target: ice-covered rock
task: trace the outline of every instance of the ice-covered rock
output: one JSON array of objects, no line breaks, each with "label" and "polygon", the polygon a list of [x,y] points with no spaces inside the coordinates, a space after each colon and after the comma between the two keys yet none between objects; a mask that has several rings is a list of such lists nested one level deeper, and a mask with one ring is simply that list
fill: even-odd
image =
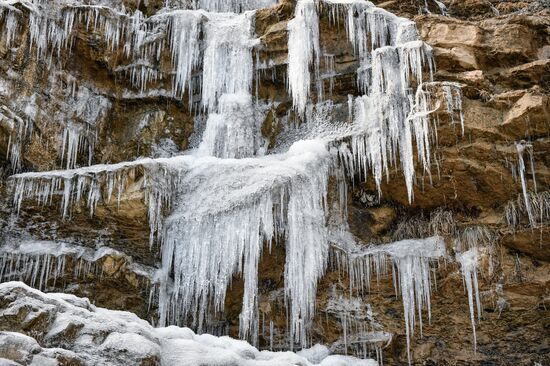
[{"label": "ice-covered rock", "polygon": [[153,328],[150,324],[131,313],[104,309],[93,306],[87,300],[64,294],[46,294],[18,282],[0,283],[0,316],[4,319],[2,328],[9,327],[13,332],[0,332],[0,358],[23,364],[42,365],[57,365],[69,361],[86,365],[122,365],[137,364],[160,365],[197,365],[219,366],[231,364],[240,365],[319,365],[372,366],[377,365],[376,361],[340,356],[330,356],[325,347],[318,346],[304,352],[304,356],[290,352],[279,352],[259,351],[246,342],[226,337],[217,337],[206,334],[199,335],[186,328]]}]

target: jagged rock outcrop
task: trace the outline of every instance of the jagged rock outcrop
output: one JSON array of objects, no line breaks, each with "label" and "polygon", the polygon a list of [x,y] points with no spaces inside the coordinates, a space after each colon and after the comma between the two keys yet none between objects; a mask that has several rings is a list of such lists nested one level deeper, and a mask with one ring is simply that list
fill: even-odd
[{"label": "jagged rock outcrop", "polygon": [[[422,40],[434,48],[436,81],[454,81],[462,85],[464,133],[441,112],[437,128],[438,142],[429,176],[418,168],[413,201],[409,203],[401,169],[392,170],[389,180],[382,180],[380,199],[373,179],[355,182],[348,198],[350,231],[363,243],[384,243],[402,239],[443,235],[450,254],[462,243],[474,240],[480,249],[479,283],[482,308],[481,320],[477,321],[477,349],[474,353],[470,315],[459,263],[439,264],[431,302],[431,323],[412,339],[411,354],[414,364],[493,364],[528,365],[549,363],[550,235],[550,9],[545,1],[445,1],[447,15],[432,1],[374,1],[384,9],[415,20]],[[0,42],[0,156],[5,169],[0,186],[2,198],[3,266],[0,272],[4,279],[22,279],[36,286],[42,273],[25,270],[26,261],[16,267],[9,251],[28,259],[37,254],[21,248],[27,240],[64,241],[73,249],[62,267],[57,267],[62,258],[53,256],[47,265],[58,271],[59,280],[46,279],[44,289],[62,291],[88,297],[98,306],[130,311],[156,323],[155,282],[160,259],[159,245],[151,245],[146,193],[147,173],[140,165],[124,182],[124,194],[97,208],[92,217],[84,205],[76,205],[69,220],[59,213],[60,197],[45,207],[27,201],[17,219],[12,204],[13,181],[8,178],[19,165],[22,171],[41,171],[99,163],[118,163],[144,157],[168,157],[197,144],[200,127],[186,96],[173,97],[169,78],[152,79],[143,91],[122,49],[112,48],[98,30],[76,29],[72,49],[63,51],[48,67],[29,46],[29,29],[21,24],[10,47]],[[257,10],[254,29],[260,41],[257,51],[257,96],[270,101],[260,130],[274,150],[285,136],[285,125],[296,117],[287,88],[288,22],[294,17],[295,1],[285,0],[273,7]],[[349,94],[359,96],[356,71],[360,65],[343,27],[336,26],[325,16],[320,19],[320,44],[326,54],[320,69],[326,94],[336,103],[347,103]],[[372,311],[359,320],[377,331],[394,334],[390,342],[383,338],[375,346],[382,350],[386,365],[408,362],[402,299],[396,295],[391,275],[373,281],[368,299]],[[283,298],[285,263],[285,246],[277,245],[259,261],[259,317],[272,319],[275,336],[267,323],[261,325],[260,346],[285,349],[287,323]],[[312,327],[313,341],[333,345],[334,352],[357,352],[352,343],[344,345],[342,320],[328,309],[341,296],[349,296],[349,275],[333,266],[318,284],[316,306],[318,314]],[[241,278],[235,278],[225,300],[225,311],[212,327],[237,337],[244,285]],[[126,7],[152,17],[163,5],[164,1],[124,2]],[[32,354],[50,353],[35,332],[41,326],[32,324],[23,331],[37,339],[39,346],[28,339],[20,340]],[[170,69],[171,60],[164,54],[154,71]],[[96,256],[99,245],[116,250]],[[91,269],[78,276],[79,261]],[[518,155],[518,144],[524,141],[527,149]],[[10,358],[20,363],[25,354]],[[321,100],[313,87],[313,100]],[[72,157],[70,150],[82,151]]]}]

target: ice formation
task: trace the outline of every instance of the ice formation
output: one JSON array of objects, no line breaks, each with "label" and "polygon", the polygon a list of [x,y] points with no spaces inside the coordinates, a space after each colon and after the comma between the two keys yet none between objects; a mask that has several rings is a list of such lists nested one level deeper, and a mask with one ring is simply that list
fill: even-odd
[{"label": "ice formation", "polygon": [[503,219],[509,227],[515,230],[522,224],[522,218],[527,218],[527,221],[531,226],[529,214],[527,208],[526,201],[531,209],[532,218],[534,223],[543,227],[548,220],[550,220],[550,191],[537,192],[539,193],[530,192],[519,194],[516,200],[513,200],[507,203],[505,209],[505,214]]},{"label": "ice formation", "polygon": [[[438,8],[441,14],[442,15],[447,16],[448,14],[448,10],[446,6],[443,2],[437,0],[433,0],[433,2]],[[428,0],[424,0],[424,4],[423,11],[430,14]],[[493,7],[492,4],[491,7]]]},{"label": "ice formation", "polygon": [[476,351],[477,345],[476,331],[475,327],[476,319],[476,312],[478,321],[481,319],[481,305],[479,293],[477,273],[478,263],[478,256],[477,249],[474,248],[462,253],[457,254],[457,260],[460,264],[463,277],[467,293],[473,334],[474,352]]},{"label": "ice formation", "polygon": [[246,11],[269,7],[277,4],[278,0],[165,0],[167,6],[185,6],[194,9],[200,9],[212,12],[241,13]]},{"label": "ice formation", "polygon": [[516,144],[516,148],[518,155],[518,173],[520,177],[524,202],[525,211],[527,214],[529,222],[531,227],[534,227],[536,224],[534,217],[533,210],[531,206],[531,200],[529,199],[529,195],[525,173],[526,169],[525,162],[523,156],[524,151],[527,150],[529,151],[530,157],[531,168],[533,176],[535,193],[536,195],[536,182],[534,174],[534,170],[532,152],[532,145],[523,141]]},{"label": "ice formation", "polygon": [[227,159],[228,158],[240,158],[251,157],[257,154],[263,146],[262,142],[260,128],[258,124],[259,119],[259,113],[253,104],[251,95],[244,93],[242,94],[224,94],[219,101],[218,113],[211,113],[208,117],[203,135],[203,139],[199,147],[199,154]]},{"label": "ice formation", "polygon": [[187,90],[189,99],[189,103],[191,106],[194,89],[192,82],[193,71],[199,66],[200,60],[200,44],[199,39],[202,23],[201,18],[202,14],[188,11],[180,11],[173,14],[170,18],[170,43],[172,64],[175,74],[173,81],[173,93],[181,98]]},{"label": "ice formation", "polygon": [[350,290],[369,291],[372,274],[378,276],[388,274],[390,270],[396,270],[394,277],[395,290],[400,292],[403,304],[408,356],[410,361],[410,339],[414,334],[415,324],[417,320],[422,335],[422,309],[427,309],[429,322],[431,318],[431,294],[432,284],[431,263],[446,256],[445,244],[442,237],[437,236],[429,238],[416,240],[411,239],[400,241],[385,245],[362,247],[353,242],[337,242],[335,248],[335,261],[341,270],[347,271],[350,283]]},{"label": "ice formation", "polygon": [[[463,127],[460,87],[456,84],[431,82],[434,69],[431,47],[419,40],[419,36],[415,23],[396,16],[365,1],[352,1],[326,0],[330,19],[337,19],[342,12],[346,20],[348,37],[359,60],[358,87],[365,95],[356,98],[352,110],[357,133],[353,135],[351,143],[352,156],[345,145],[342,157],[352,177],[357,173],[366,175],[370,169],[379,191],[384,174],[389,180],[389,168],[396,165],[399,157],[410,199],[412,202],[415,174],[413,141],[416,141],[417,156],[426,173],[430,174],[430,160],[431,144],[435,138],[430,133],[431,114],[443,108],[453,121],[456,114]],[[315,22],[315,8],[308,1],[298,2],[296,19],[302,19],[303,26],[289,26],[289,86],[297,111],[303,110],[304,101],[308,97],[310,81],[309,67],[311,63],[318,78],[318,26]],[[432,99],[432,94],[443,93],[443,98]],[[298,50],[293,60],[292,48]],[[445,100],[444,108],[440,104],[440,100]],[[303,31],[310,28],[310,32]],[[299,62],[299,66],[292,65]]]},{"label": "ice formation", "polygon": [[86,153],[87,157],[87,165],[91,165],[92,161],[95,141],[95,134],[91,131],[89,127],[75,124],[68,124],[64,129],[61,149],[61,163],[66,162],[66,169],[71,169],[77,167],[77,159],[82,153]]},{"label": "ice formation", "polygon": [[289,92],[293,99],[294,106],[297,112],[303,116],[309,99],[310,90],[312,79],[309,67],[313,66],[315,79],[319,76],[320,49],[319,42],[319,17],[317,11],[317,3],[313,0],[299,0],[296,6],[295,16],[288,24],[289,37],[288,42],[288,86]]},{"label": "ice formation", "polygon": [[[338,244],[342,236],[330,227],[329,177],[338,177],[339,213],[346,219],[346,179],[368,178],[370,171],[380,192],[384,176],[389,179],[390,169],[400,165],[411,201],[415,179],[415,155],[425,174],[430,175],[434,119],[444,114],[451,122],[462,124],[461,95],[458,84],[430,81],[434,68],[430,47],[419,40],[415,24],[362,0],[298,1],[294,19],[289,22],[288,89],[298,116],[305,122],[300,133],[290,137],[281,150],[267,154],[261,134],[258,102],[251,95],[254,72],[253,48],[258,44],[253,27],[254,13],[211,13],[201,10],[167,8],[147,20],[140,11],[130,14],[100,6],[74,5],[63,9],[65,27],[43,17],[41,3],[34,4],[40,26],[31,23],[32,33],[51,26],[52,35],[34,41],[39,57],[52,56],[71,46],[71,32],[76,26],[102,30],[110,48],[121,47],[132,62],[121,68],[142,91],[158,77],[154,72],[165,43],[169,45],[174,77],[172,95],[181,98],[187,93],[190,105],[199,104],[208,117],[199,148],[179,156],[40,173],[26,173],[13,176],[14,203],[18,212],[26,200],[33,199],[41,206],[58,199],[65,220],[71,217],[73,206],[85,204],[92,215],[97,205],[121,199],[129,185],[140,185],[148,208],[151,242],[161,244],[162,264],[158,278],[160,324],[189,324],[201,331],[211,315],[223,312],[226,293],[235,274],[244,278],[243,304],[240,319],[240,337],[257,342],[259,325],[258,264],[263,251],[274,245],[285,245],[284,294],[289,316],[289,345],[309,346],[309,330],[315,313],[317,284],[326,271],[331,245]],[[408,350],[417,321],[422,332],[422,310],[427,309],[429,317],[432,285],[431,264],[446,255],[441,237],[410,240],[354,251],[344,248],[339,264],[348,269],[353,289],[368,290],[371,272],[383,274],[396,269],[395,286],[403,301]],[[362,96],[349,98],[350,120],[329,124],[330,102],[312,103],[310,86],[317,84],[317,100],[322,99],[320,64],[319,17],[344,18],[349,39],[359,60],[358,83]],[[260,4],[256,1],[225,3],[229,8],[219,8],[216,1],[198,1],[189,7],[211,10],[240,10]],[[63,144],[68,146],[63,158],[71,168],[77,160],[74,154],[82,145],[70,130]]]},{"label": "ice formation", "polygon": [[[225,293],[234,272],[242,272],[245,282],[245,290],[241,320],[241,333],[245,335],[257,328],[257,264],[265,241],[270,242],[279,235],[286,235],[287,261],[285,268],[285,286],[290,305],[292,334],[298,342],[306,342],[305,329],[313,314],[317,280],[323,275],[327,249],[324,206],[325,206],[330,156],[323,142],[305,141],[295,145],[283,156],[270,155],[263,158],[234,160],[206,157],[194,161],[189,171],[180,177],[176,194],[178,203],[166,221],[163,243],[163,267],[168,275],[173,266],[174,274],[174,293],[161,295],[161,314],[173,321],[194,313],[198,315],[197,321],[200,328],[212,295],[212,311],[222,311]],[[211,202],[211,197],[221,194],[225,197],[223,202]],[[195,281],[198,266],[203,281]],[[234,230],[242,224],[244,229]]]},{"label": "ice formation", "polygon": [[379,365],[383,366],[383,349],[391,343],[393,334],[383,331],[382,325],[376,320],[371,304],[365,304],[361,298],[338,295],[333,291],[325,307],[325,313],[334,316],[340,321],[343,332],[342,338],[336,342],[331,346],[331,350],[346,354],[350,348],[354,354],[367,358],[374,349]]},{"label": "ice formation", "polygon": [[489,259],[488,268],[488,275],[492,277],[497,259],[497,246],[499,235],[491,229],[485,226],[475,225],[477,226],[469,226],[458,230],[454,240],[455,248],[454,248],[457,253],[463,253],[473,249],[479,254],[488,254]]},{"label": "ice formation", "polygon": [[[15,1],[8,7],[1,7],[0,19],[5,18],[6,35],[3,40],[8,45],[12,43],[22,13],[19,6],[29,11],[29,48],[35,48],[38,60],[48,60],[49,67],[64,50],[70,51],[76,29],[97,30],[111,50],[122,49],[127,63],[114,68],[116,72],[125,74],[143,94],[149,84],[165,79],[167,75],[173,75],[172,94],[180,99],[186,92],[191,106],[196,91],[202,92],[202,106],[213,111],[221,94],[250,92],[254,73],[251,50],[258,42],[252,37],[254,12],[241,14],[212,12],[207,11],[247,10],[274,4],[274,0],[220,1],[201,0],[190,4],[179,4],[196,10],[187,10],[179,8],[166,8],[148,19],[138,10],[133,13],[126,13],[124,8],[111,8],[101,5],[90,5],[79,2],[47,5],[41,0]],[[160,60],[167,43],[169,45],[173,70],[161,70]],[[202,66],[202,76],[195,75]]]},{"label": "ice formation", "polygon": [[[511,167],[512,173],[515,180],[519,177],[522,190],[517,200],[508,202],[505,208],[505,214],[504,221],[515,231],[521,223],[523,217],[525,217],[530,227],[533,228],[538,226],[543,227],[545,222],[550,218],[550,195],[548,191],[538,192],[535,173],[533,144],[523,140],[515,143],[515,149],[517,153],[517,169],[513,163],[506,161]],[[532,191],[530,191],[526,175],[528,167],[525,157],[526,151],[529,158],[529,167],[532,178]]]},{"label": "ice formation", "polygon": [[155,271],[151,268],[140,265],[132,262],[131,258],[113,249],[106,247],[101,247],[96,250],[59,241],[54,242],[50,241],[22,240],[18,239],[7,243],[0,249],[0,280],[5,281],[16,280],[23,281],[40,290],[45,290],[56,287],[56,283],[64,283],[64,277],[68,273],[77,278],[87,278],[91,273],[96,277],[101,277],[101,260],[107,256],[118,257],[124,257],[128,263],[128,270],[147,280],[147,286],[153,281]]},{"label": "ice formation", "polygon": [[10,160],[12,170],[16,172],[21,169],[22,157],[22,149],[26,140],[32,132],[33,125],[31,120],[19,117],[15,112],[3,105],[0,111],[0,125],[3,125],[10,132],[8,146],[6,155]]},{"label": "ice formation", "polygon": [[202,90],[202,106],[212,112],[217,104],[218,99],[224,94],[250,93],[252,88],[253,68],[253,59],[251,49],[258,41],[252,37],[252,14],[247,13],[238,16],[223,14],[212,16],[206,26],[206,42],[203,63]]}]

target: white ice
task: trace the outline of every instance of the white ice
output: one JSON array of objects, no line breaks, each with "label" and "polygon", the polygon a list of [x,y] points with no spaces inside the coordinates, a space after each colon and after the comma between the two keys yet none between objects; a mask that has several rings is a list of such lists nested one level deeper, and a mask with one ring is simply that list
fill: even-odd
[{"label": "white ice", "polygon": [[461,270],[467,293],[473,334],[474,353],[476,352],[477,346],[476,327],[475,329],[476,319],[476,311],[478,322],[481,318],[481,306],[477,274],[478,266],[478,256],[477,249],[474,248],[462,253],[457,254],[457,260],[461,266]]}]

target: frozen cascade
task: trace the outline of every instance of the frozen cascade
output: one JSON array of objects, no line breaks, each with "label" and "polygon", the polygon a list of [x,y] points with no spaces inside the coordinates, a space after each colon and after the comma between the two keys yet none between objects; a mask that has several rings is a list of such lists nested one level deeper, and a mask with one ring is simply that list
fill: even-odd
[{"label": "frozen cascade", "polygon": [[463,253],[457,253],[457,260],[461,266],[461,270],[467,293],[473,334],[474,352],[476,351],[476,341],[477,343],[475,325],[476,321],[475,316],[477,310],[478,322],[481,317],[481,305],[479,293],[477,273],[478,261],[478,256],[477,249],[473,248]]},{"label": "frozen cascade", "polygon": [[193,0],[193,6],[197,9],[203,9],[208,11],[217,12],[223,12],[240,13],[248,10],[252,10],[262,8],[269,7],[277,4],[278,0]]},{"label": "frozen cascade", "polygon": [[241,158],[254,156],[259,151],[261,143],[260,139],[258,138],[261,134],[256,111],[253,105],[252,98],[249,94],[225,94],[220,98],[218,109],[219,113],[211,113],[208,117],[205,130],[203,134],[203,139],[199,147],[199,154],[209,156],[213,156],[221,158]]},{"label": "frozen cascade", "polygon": [[319,77],[320,48],[319,43],[319,17],[317,13],[317,7],[314,0],[299,0],[296,6],[295,16],[288,24],[289,37],[288,42],[288,90],[292,97],[295,109],[299,114],[303,116],[309,99],[310,89],[310,85],[312,81],[310,70],[310,66],[313,66],[315,79]]},{"label": "frozen cascade", "polygon": [[[140,14],[104,17],[105,8],[81,8],[76,19],[90,27],[105,27],[109,44],[113,47],[123,45],[128,55],[158,61],[164,37],[158,23],[169,18],[169,43],[175,72],[173,92],[181,97],[198,89],[194,81],[196,69],[202,65],[202,108],[209,113],[203,140],[196,152],[165,159],[142,159],[132,162],[60,171],[18,174],[12,178],[15,187],[14,202],[18,212],[25,200],[34,199],[41,205],[51,204],[59,196],[63,218],[70,218],[73,205],[85,204],[92,215],[98,204],[119,200],[129,184],[140,184],[145,193],[152,243],[157,236],[162,247],[162,265],[159,288],[159,313],[161,323],[191,323],[199,330],[203,329],[209,316],[223,311],[225,296],[234,275],[240,274],[244,280],[243,308],[240,317],[240,337],[258,341],[258,262],[264,248],[284,240],[286,247],[284,291],[288,311],[291,344],[309,345],[308,333],[315,311],[317,282],[324,275],[334,234],[328,227],[328,179],[332,175],[352,178],[372,171],[379,190],[384,174],[389,180],[389,169],[400,161],[411,200],[415,174],[414,147],[425,173],[429,174],[433,115],[446,114],[452,122],[458,113],[462,124],[460,85],[427,81],[434,70],[430,47],[419,41],[415,24],[378,8],[366,1],[326,0],[329,11],[360,15],[346,19],[350,41],[355,47],[361,63],[358,79],[364,95],[351,101],[352,123],[345,127],[327,126],[321,115],[323,106],[310,103],[310,85],[319,76],[319,9],[315,0],[300,0],[296,8],[296,16],[289,24],[289,89],[297,113],[306,119],[310,132],[284,152],[264,156],[254,101],[250,95],[253,73],[252,49],[259,43],[253,34],[253,14],[207,13],[201,10],[171,10],[146,19]],[[431,278],[430,263],[445,255],[441,237],[422,240],[409,240],[346,255],[352,285],[362,289],[368,288],[371,272],[384,273],[395,267],[398,274],[395,281],[403,300],[408,347],[418,319],[421,330],[423,308],[430,310]],[[143,88],[149,75],[141,74],[135,80]],[[341,189],[340,211],[345,212],[345,189]]]},{"label": "frozen cascade", "polygon": [[93,156],[95,141],[95,132],[90,131],[90,127],[70,123],[64,128],[63,137],[61,148],[61,163],[66,162],[66,169],[76,168],[78,156],[83,153],[87,153],[87,165],[91,165]]},{"label": "frozen cascade", "polygon": [[[439,236],[417,240],[409,239],[383,245],[362,248],[350,240],[339,240],[335,242],[335,261],[341,270],[347,270],[350,281],[350,291],[357,290],[361,291],[370,289],[371,274],[384,275],[395,269],[398,273],[394,275],[394,284],[401,294],[404,310],[405,329],[407,338],[407,353],[410,361],[410,340],[413,336],[418,313],[418,319],[420,331],[422,335],[422,310],[426,307],[429,322],[431,317],[431,290],[432,284],[431,263],[446,256],[445,244],[443,238]],[[394,265],[388,266],[388,260]]]},{"label": "frozen cascade", "polygon": [[[446,101],[446,111],[454,122],[453,114],[459,114],[461,126],[463,126],[460,89],[457,84],[424,82],[425,78],[432,79],[434,65],[431,47],[419,40],[419,35],[415,23],[378,8],[368,1],[326,0],[320,2],[328,8],[329,17],[334,22],[342,15],[346,20],[348,37],[359,59],[358,86],[366,94],[355,99],[354,122],[360,129],[351,141],[352,161],[347,161],[345,166],[355,168],[349,174],[362,173],[365,179],[370,168],[380,193],[381,182],[384,173],[389,180],[389,167],[396,165],[399,156],[408,191],[409,201],[413,200],[413,189],[415,174],[413,140],[416,141],[416,152],[425,172],[430,175],[430,144],[435,138],[430,135],[430,114],[440,109],[439,100],[433,101],[429,96],[437,88],[441,89]],[[311,77],[310,66],[314,69],[315,79],[319,79],[319,16],[316,2],[311,0],[300,0],[297,5],[295,17],[289,24],[289,49],[288,84],[295,108],[302,115],[310,92]],[[342,154],[344,159],[350,160],[346,149]]]},{"label": "frozen cascade", "polygon": [[[324,213],[330,157],[323,141],[305,141],[294,145],[286,154],[268,156],[258,159],[224,160],[200,158],[178,182],[178,204],[166,221],[163,248],[163,268],[167,271],[174,267],[174,293],[161,293],[161,321],[173,321],[196,314],[199,328],[210,305],[213,311],[222,311],[226,289],[234,273],[242,272],[245,282],[245,292],[241,317],[241,335],[247,336],[257,322],[257,264],[264,242],[271,242],[276,236],[285,235],[288,261],[285,266],[285,291],[290,305],[292,334],[299,343],[306,344],[305,330],[313,314],[317,280],[323,275],[328,251]],[[197,266],[204,281],[195,281]],[[222,202],[211,198],[221,195],[225,198]],[[214,300],[210,304],[210,294]]]},{"label": "frozen cascade", "polygon": [[219,14],[212,13],[206,25],[206,42],[203,61],[202,92],[202,107],[213,112],[220,97],[224,94],[250,93],[252,88],[253,66],[252,47],[258,44],[259,40],[253,38],[253,13],[246,13],[242,15],[236,15],[223,13]]}]

